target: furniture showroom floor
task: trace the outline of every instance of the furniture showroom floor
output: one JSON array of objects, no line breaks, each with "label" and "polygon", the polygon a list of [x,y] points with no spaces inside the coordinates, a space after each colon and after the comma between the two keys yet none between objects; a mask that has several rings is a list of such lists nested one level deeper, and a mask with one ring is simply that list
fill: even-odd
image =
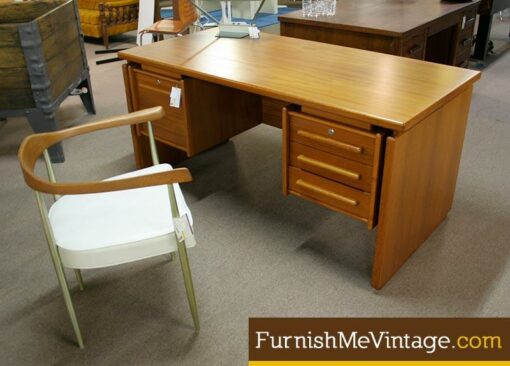
[{"label": "furniture showroom floor", "polygon": [[[198,245],[189,251],[202,326],[200,335],[194,335],[179,265],[162,257],[114,268],[83,271],[86,289],[80,293],[71,272],[68,276],[86,347],[83,351],[75,345],[73,333],[47,249],[33,194],[23,182],[16,155],[20,141],[32,131],[23,118],[11,119],[0,127],[0,168],[2,179],[0,189],[0,244],[0,361],[7,365],[39,364],[238,365],[246,364],[248,344],[248,317],[328,316],[339,317],[433,317],[510,316],[510,175],[510,52],[492,57],[475,89],[453,208],[448,218],[388,284],[380,291],[372,290],[369,279],[375,232],[368,232],[362,223],[294,197],[283,197],[281,193],[281,132],[273,127],[261,125],[214,149],[184,162],[195,179],[182,187],[194,218]],[[135,168],[129,128],[125,128],[67,141],[64,147],[68,163],[56,166],[57,177],[63,179],[111,176]],[[103,46],[87,43],[87,48],[98,115],[88,117],[78,97],[69,97],[59,110],[58,120],[65,127],[127,112],[120,62],[96,66],[93,51]],[[509,23],[496,20],[493,32],[497,54],[510,48],[508,33]]]}]

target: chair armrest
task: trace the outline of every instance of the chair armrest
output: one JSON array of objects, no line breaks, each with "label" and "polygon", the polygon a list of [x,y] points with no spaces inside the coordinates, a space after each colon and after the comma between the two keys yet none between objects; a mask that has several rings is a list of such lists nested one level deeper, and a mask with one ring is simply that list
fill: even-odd
[{"label": "chair armrest", "polygon": [[52,194],[62,195],[75,194],[85,194],[109,192],[154,186],[188,182],[192,180],[191,174],[187,168],[179,168],[170,171],[124,179],[116,180],[63,183],[60,182],[54,183],[39,178],[34,175],[28,178],[32,181],[29,183],[25,174],[25,180],[30,187],[37,191]]},{"label": "chair armrest", "polygon": [[171,171],[158,173],[119,180],[65,183],[54,183],[37,177],[34,172],[36,162],[46,149],[56,143],[72,137],[92,132],[121,126],[132,125],[160,119],[165,115],[162,107],[155,107],[87,124],[58,131],[30,135],[23,140],[18,153],[18,157],[25,181],[33,189],[41,192],[55,194],[82,194],[106,192],[130,189],[174,183],[184,183],[192,180],[190,172],[185,168],[176,169]]}]

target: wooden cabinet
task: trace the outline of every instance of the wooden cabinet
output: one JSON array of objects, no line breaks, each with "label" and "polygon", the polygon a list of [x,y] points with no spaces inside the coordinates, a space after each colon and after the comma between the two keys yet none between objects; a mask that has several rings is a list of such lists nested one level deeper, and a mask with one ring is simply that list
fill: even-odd
[{"label": "wooden cabinet", "polygon": [[[162,161],[177,163],[183,160],[224,142],[238,134],[261,123],[262,107],[261,96],[196,79],[185,77],[175,73],[170,73],[155,67],[147,67],[134,63],[123,65],[125,84],[130,86],[126,90],[129,111],[134,111],[156,106],[163,106],[166,115],[160,120],[153,122],[154,135],[158,145],[158,150]],[[152,164],[146,124],[142,124],[132,127],[132,134],[137,166],[141,168]],[[181,95],[179,107],[170,106],[170,95],[172,88],[179,88]]]},{"label": "wooden cabinet", "polygon": [[467,67],[471,54],[471,49],[473,44],[474,38],[474,30],[476,18],[476,8],[472,8],[463,13],[461,22],[459,25],[458,35],[456,38],[456,43],[454,59],[453,65],[460,67]]},{"label": "wooden cabinet", "polygon": [[346,213],[367,223],[370,229],[376,226],[375,212],[377,205],[380,176],[380,161],[383,133],[363,130],[344,125],[341,120],[331,120],[309,115],[293,109],[283,108],[283,188],[284,194],[293,194],[320,204],[329,208]]}]

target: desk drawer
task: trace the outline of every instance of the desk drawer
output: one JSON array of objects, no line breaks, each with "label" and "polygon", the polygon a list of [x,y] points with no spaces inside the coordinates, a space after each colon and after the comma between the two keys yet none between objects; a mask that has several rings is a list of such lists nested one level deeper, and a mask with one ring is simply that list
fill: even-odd
[{"label": "desk drawer", "polygon": [[473,43],[473,29],[469,29],[471,30],[461,32],[459,35],[458,40],[456,51],[456,57],[458,57],[464,53],[469,51],[472,47]]},{"label": "desk drawer", "polygon": [[477,12],[478,7],[474,6],[475,7],[472,7],[468,10],[464,12],[462,21],[461,26],[461,30],[473,30],[476,22],[476,18]]},{"label": "desk drawer", "polygon": [[[134,101],[135,109],[142,109],[157,106],[163,106],[166,116],[162,119],[153,123],[154,134],[157,139],[182,150],[187,151],[188,147],[187,136],[187,125],[184,100],[184,86],[182,81],[160,76],[158,75],[135,69],[133,72]],[[180,87],[182,96],[180,108],[170,107],[169,105],[171,87]],[[140,124],[139,131],[147,135],[146,124]]]},{"label": "desk drawer", "polygon": [[321,176],[367,192],[371,192],[372,174],[372,167],[364,164],[316,149],[298,143],[290,142],[290,165]]},{"label": "desk drawer", "polygon": [[290,127],[290,140],[312,147],[337,155],[369,165],[373,165],[374,153],[374,149],[376,141],[376,134],[371,132],[359,130],[298,112],[290,111],[288,116]]},{"label": "desk drawer", "polygon": [[456,57],[454,62],[454,66],[465,68],[469,66],[469,61],[471,53],[471,48],[467,49],[462,53]]},{"label": "desk drawer", "polygon": [[425,51],[427,39],[426,34],[419,34],[412,36],[403,40],[401,56],[411,58],[423,60],[425,57]]},{"label": "desk drawer", "polygon": [[370,194],[349,187],[331,180],[309,173],[297,168],[289,167],[289,188],[290,192],[311,200],[329,208],[350,214],[367,222],[369,216],[370,198]]},{"label": "desk drawer", "polygon": [[382,173],[381,165],[384,141],[382,132],[374,132],[370,130],[360,130],[343,124],[339,121],[329,120],[300,112],[295,105],[283,109],[282,134],[282,143],[283,193],[286,195],[290,193],[335,210],[343,212],[366,223],[370,230],[377,225],[379,190]]}]

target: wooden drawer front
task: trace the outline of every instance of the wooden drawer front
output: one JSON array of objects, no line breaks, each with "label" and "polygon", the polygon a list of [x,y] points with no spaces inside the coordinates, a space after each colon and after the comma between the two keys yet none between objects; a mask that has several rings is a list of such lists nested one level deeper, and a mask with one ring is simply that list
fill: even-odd
[{"label": "wooden drawer front", "polygon": [[372,167],[364,164],[316,149],[295,142],[291,142],[290,147],[290,165],[316,174],[345,184],[362,190],[367,192],[371,192],[372,176]]},{"label": "wooden drawer front", "polygon": [[464,12],[461,26],[461,30],[474,30],[474,27],[476,22],[477,8],[479,8],[475,6]]},{"label": "wooden drawer front", "polygon": [[289,112],[290,132],[290,140],[325,151],[334,154],[369,165],[373,165],[375,138],[375,134],[354,129],[297,112]]},{"label": "wooden drawer front", "polygon": [[403,41],[402,51],[401,55],[405,57],[417,59],[424,59],[425,55],[426,41],[426,34],[420,34],[408,38]]},{"label": "wooden drawer front", "polygon": [[473,29],[471,28],[468,32],[464,31],[459,34],[456,54],[457,57],[462,54],[469,51],[472,47],[473,43]]},{"label": "wooden drawer front", "polygon": [[291,193],[304,197],[332,209],[344,212],[366,221],[368,220],[370,203],[370,194],[349,187],[331,180],[314,175],[293,167],[289,167],[289,189]]},{"label": "wooden drawer front", "polygon": [[[183,85],[182,81],[159,76],[142,71],[134,70],[135,86],[135,99],[136,109],[142,109],[157,106],[163,106],[165,113],[165,117],[159,121],[153,122],[154,133],[156,138],[173,146],[186,151],[188,147],[187,140],[187,124],[183,97],[181,101],[180,109],[169,106],[171,88],[175,86],[181,88],[181,95],[184,95]],[[139,130],[146,135],[146,125],[142,123]]]}]

